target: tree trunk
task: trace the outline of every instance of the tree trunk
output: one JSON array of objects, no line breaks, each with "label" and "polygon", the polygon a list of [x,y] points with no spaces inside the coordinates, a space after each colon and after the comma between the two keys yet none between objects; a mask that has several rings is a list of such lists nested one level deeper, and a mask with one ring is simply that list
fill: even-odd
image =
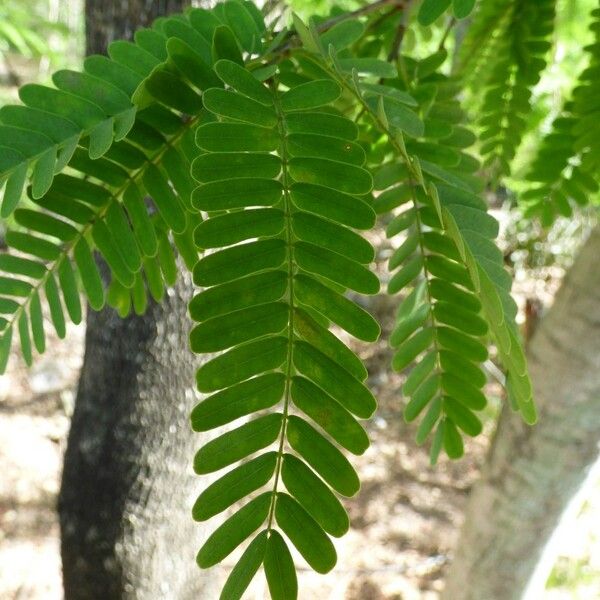
[{"label": "tree trunk", "polygon": [[190,0],[85,0],[86,54],[105,53],[108,45],[111,41],[118,39],[132,39],[136,30],[142,27],[147,27],[159,16],[181,11],[190,4]]},{"label": "tree trunk", "polygon": [[533,427],[526,426],[509,410],[504,410],[481,479],[473,489],[467,510],[464,527],[448,577],[443,598],[447,600],[518,600],[524,597],[539,598],[549,570],[534,578],[534,574],[548,542],[572,499],[581,487],[599,456],[600,422],[600,271],[597,264],[600,253],[600,229],[596,229],[590,236],[566,277],[551,308],[533,336],[529,349],[529,361],[540,421]]},{"label": "tree trunk", "polygon": [[[111,309],[88,313],[85,354],[65,458],[59,502],[64,587],[66,600],[179,600],[214,597],[211,583],[195,563],[195,555],[201,544],[202,529],[191,519],[191,508],[198,483],[191,466],[194,449],[199,444],[189,426],[189,413],[197,399],[193,387],[196,362],[188,348],[189,320],[186,311],[192,288],[190,278],[182,276],[175,289],[169,291],[161,305],[151,303],[144,317],[133,316],[123,320]],[[88,0],[86,7],[88,52],[103,52],[112,37],[129,37],[136,28],[166,10],[181,10],[182,1],[157,2]]]}]

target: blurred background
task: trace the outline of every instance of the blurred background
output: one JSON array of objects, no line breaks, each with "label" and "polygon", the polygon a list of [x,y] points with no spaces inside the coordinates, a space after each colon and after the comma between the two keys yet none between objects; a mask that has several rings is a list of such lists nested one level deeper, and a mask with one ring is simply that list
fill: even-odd
[{"label": "blurred background", "polygon": [[[373,443],[365,455],[354,461],[364,483],[360,495],[349,502],[352,530],[338,545],[339,566],[327,576],[318,576],[309,571],[301,571],[306,598],[371,600],[388,599],[437,599],[458,536],[470,487],[477,479],[498,414],[500,388],[490,384],[490,395],[497,398],[486,415],[486,435],[471,442],[462,461],[452,463],[444,458],[436,467],[429,467],[427,451],[414,445],[414,429],[402,421],[401,377],[389,370],[390,355],[385,343],[358,349],[367,364],[381,406],[368,428]],[[16,350],[5,375],[0,376],[0,599],[57,599],[62,597],[58,524],[55,510],[62,458],[82,359],[85,324],[71,328],[65,341],[49,338],[47,352],[28,370]],[[77,0],[0,0],[0,105],[17,100],[17,87],[28,82],[48,83],[54,69],[80,66],[85,48],[83,1]],[[507,210],[519,190],[516,184],[495,201],[494,212],[502,226],[501,245],[515,276],[514,292],[521,309],[520,320],[527,332],[551,305],[555,293],[582,240],[597,221],[593,212],[559,220],[547,231]],[[552,543],[559,551],[546,586],[544,599],[590,600],[600,598],[600,475],[593,471],[586,487],[572,505]],[[535,110],[529,115],[529,132],[517,159],[516,176],[548,125],[581,62],[588,33],[580,17],[596,4],[591,0],[561,1],[553,63],[536,90]],[[301,14],[330,13],[331,0],[292,0],[289,4]],[[404,49],[424,55],[431,49],[426,30],[408,34]],[[383,273],[392,248],[382,231],[371,234],[378,251],[377,268]],[[392,327],[394,306],[382,296],[372,307],[388,332]],[[339,1],[337,7],[356,8],[356,2]]]}]

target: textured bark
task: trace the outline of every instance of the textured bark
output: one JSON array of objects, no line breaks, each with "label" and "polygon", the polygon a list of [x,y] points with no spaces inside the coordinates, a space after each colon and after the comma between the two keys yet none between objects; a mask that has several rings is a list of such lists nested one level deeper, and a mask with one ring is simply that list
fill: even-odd
[{"label": "textured bark", "polygon": [[[194,557],[201,544],[202,528],[192,521],[191,508],[198,483],[190,465],[197,442],[189,426],[189,413],[196,400],[193,388],[196,361],[188,348],[189,320],[186,307],[191,295],[191,280],[182,276],[176,287],[168,292],[162,305],[152,303],[143,317],[133,316],[122,321],[112,309],[88,313],[85,354],[66,453],[59,502],[64,587],[66,600],[180,600],[215,597],[211,581],[197,568]],[[183,2],[113,2],[87,0],[88,52],[101,52],[113,36],[131,37],[132,30],[166,10],[181,10]]]},{"label": "textured bark", "polygon": [[86,54],[105,53],[109,43],[116,39],[132,39],[135,31],[141,27],[149,26],[156,17],[180,11],[186,6],[190,4],[190,0],[86,0],[85,7],[86,41]]},{"label": "textured bark", "polygon": [[196,443],[189,425],[189,413],[195,401],[193,388],[195,364],[187,345],[189,324],[186,312],[190,286],[183,279],[160,305],[152,304],[144,317],[131,317],[123,320],[111,309],[89,314],[86,336],[86,351],[66,453],[59,506],[61,526],[64,589],[67,600],[110,600],[123,598],[145,600],[181,600],[211,596],[205,587],[206,575],[197,568],[194,557],[201,544],[201,528],[191,520],[191,508],[198,481],[190,467]]},{"label": "textured bark", "polygon": [[503,411],[494,441],[480,480],[473,490],[467,510],[465,524],[449,574],[443,598],[447,600],[518,600],[524,597],[539,598],[547,574],[532,581],[536,568],[553,533],[570,502],[585,481],[588,473],[599,457],[600,413],[598,402],[600,395],[600,270],[597,265],[600,254],[600,230],[596,229],[590,236],[566,277],[553,305],[538,327],[529,347],[529,360],[536,401],[539,408],[539,423],[533,427],[526,426],[509,410]]}]

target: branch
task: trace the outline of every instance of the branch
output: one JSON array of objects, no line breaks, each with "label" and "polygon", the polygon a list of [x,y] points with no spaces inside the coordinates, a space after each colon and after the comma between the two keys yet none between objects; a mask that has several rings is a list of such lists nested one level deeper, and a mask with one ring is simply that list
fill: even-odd
[{"label": "branch", "polygon": [[[354,11],[333,17],[324,21],[317,26],[317,31],[320,33],[326,32],[334,26],[341,22],[376,12],[386,6],[394,6],[394,10],[401,10],[405,8],[408,0],[378,0],[375,2],[364,6]],[[299,40],[297,32],[293,30],[288,32],[288,34],[281,45],[272,50],[270,54],[279,53],[283,53],[297,44]]]}]

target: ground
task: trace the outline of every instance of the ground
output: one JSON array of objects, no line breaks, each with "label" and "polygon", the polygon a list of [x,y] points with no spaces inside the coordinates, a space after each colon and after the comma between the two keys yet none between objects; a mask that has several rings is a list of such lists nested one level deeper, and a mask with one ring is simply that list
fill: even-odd
[{"label": "ground", "polygon": [[[443,458],[436,467],[430,467],[426,449],[414,446],[414,429],[402,421],[401,377],[387,368],[391,356],[384,342],[360,350],[370,370],[370,382],[379,401],[378,413],[368,425],[372,445],[366,453],[353,461],[362,477],[362,489],[358,496],[347,503],[352,522],[351,532],[336,544],[339,560],[333,572],[323,577],[300,567],[302,600],[433,600],[438,597],[461,525],[463,508],[486,451],[493,425],[493,409],[489,411],[485,435],[467,445],[466,458],[454,463]],[[15,352],[5,376],[0,378],[0,598],[10,600],[60,600],[61,590],[58,528],[55,508],[63,453],[82,354],[84,327],[72,327],[65,341],[49,337],[47,354],[37,358],[33,367],[28,369]],[[600,597],[600,486],[596,485],[594,493],[589,494],[577,519],[569,524],[566,533],[557,539],[560,556],[553,571],[544,600],[590,600]],[[551,284],[516,283],[521,301],[533,294],[536,300],[546,304],[551,298],[554,276],[547,277]],[[382,298],[374,306],[386,329],[391,328],[390,300]],[[264,578],[260,577],[253,588],[253,598],[266,598]],[[385,257],[386,243],[379,243],[381,263]],[[501,391],[491,383],[490,396],[498,395]]]}]

